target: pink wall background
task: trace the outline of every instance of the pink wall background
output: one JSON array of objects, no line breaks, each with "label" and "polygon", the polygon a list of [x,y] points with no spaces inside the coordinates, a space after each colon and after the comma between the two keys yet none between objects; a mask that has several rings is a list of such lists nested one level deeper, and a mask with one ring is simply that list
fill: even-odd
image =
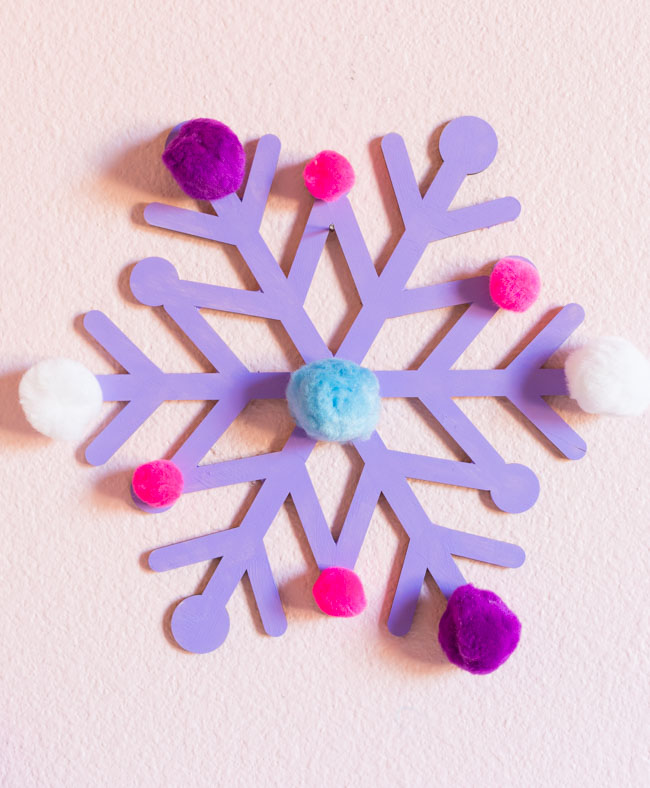
[{"label": "pink wall background", "polygon": [[[345,153],[357,169],[353,205],[372,252],[379,253],[400,226],[380,157],[378,137],[392,130],[404,135],[418,176],[426,179],[437,165],[434,130],[458,114],[482,115],[497,129],[501,151],[492,167],[463,186],[458,204],[512,194],[524,204],[521,218],[513,224],[431,246],[410,282],[412,286],[472,274],[506,253],[525,254],[540,268],[545,286],[537,305],[524,316],[500,314],[461,361],[467,365],[499,365],[558,306],[576,299],[587,311],[581,337],[619,333],[649,352],[647,20],[642,1],[568,3],[479,0],[448,2],[112,2],[22,0],[0,10],[2,137],[2,329],[0,433],[4,495],[0,532],[0,784],[8,786],[642,786],[648,780],[648,417],[630,421],[588,417],[564,400],[556,406],[590,445],[586,459],[572,464],[558,458],[497,401],[464,401],[463,406],[506,458],[532,466],[543,484],[539,504],[523,515],[498,514],[471,491],[419,484],[415,491],[437,522],[521,543],[529,557],[523,568],[509,572],[463,561],[468,580],[498,592],[521,615],[522,646],[500,672],[475,678],[446,664],[434,638],[443,603],[434,586],[424,590],[412,633],[403,641],[387,634],[386,618],[406,540],[387,509],[378,508],[358,566],[369,596],[369,610],[355,620],[329,620],[316,611],[309,592],[317,571],[307,562],[291,509],[283,510],[267,539],[290,625],[280,640],[262,635],[245,586],[230,601],[231,632],[223,648],[208,656],[190,656],[171,646],[165,628],[173,602],[194,592],[207,571],[204,565],[155,576],[143,565],[148,549],[236,521],[252,490],[244,485],[189,497],[169,514],[147,517],[128,505],[129,474],[136,464],[164,454],[202,411],[200,404],[166,405],[104,468],[88,468],[76,447],[52,443],[30,430],[16,406],[16,383],[27,366],[49,355],[73,356],[100,373],[113,368],[82,335],[79,316],[90,308],[102,309],[157,362],[168,369],[193,370],[200,363],[153,311],[134,303],[126,287],[129,265],[146,255],[168,256],[185,276],[235,286],[251,284],[239,261],[214,246],[146,228],[141,205],[155,198],[187,204],[158,161],[167,128],[181,120],[199,115],[222,118],[249,142],[270,131],[283,139],[282,165],[265,218],[264,234],[277,254],[295,242],[295,219],[304,220],[310,202],[300,184],[300,163],[325,146]],[[338,338],[356,304],[334,243],[321,264],[307,307],[326,336]],[[290,349],[261,322],[216,315],[213,322],[252,368],[282,369],[294,361]],[[450,316],[432,313],[389,323],[367,361],[385,367],[411,363]],[[277,447],[291,428],[284,406],[251,406],[214,454],[225,457]],[[346,449],[322,447],[309,464],[330,521],[339,523],[357,466]],[[403,402],[385,409],[380,431],[390,446],[451,453]]]}]

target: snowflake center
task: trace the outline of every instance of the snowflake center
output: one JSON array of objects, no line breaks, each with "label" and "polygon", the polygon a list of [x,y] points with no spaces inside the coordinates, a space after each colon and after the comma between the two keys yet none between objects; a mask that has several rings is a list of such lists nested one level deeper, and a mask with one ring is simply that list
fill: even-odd
[{"label": "snowflake center", "polygon": [[290,411],[297,424],[311,437],[318,440],[342,442],[369,438],[377,424],[381,408],[378,380],[374,372],[353,362],[334,358],[330,358],[306,364],[292,374],[287,390],[287,399]]}]

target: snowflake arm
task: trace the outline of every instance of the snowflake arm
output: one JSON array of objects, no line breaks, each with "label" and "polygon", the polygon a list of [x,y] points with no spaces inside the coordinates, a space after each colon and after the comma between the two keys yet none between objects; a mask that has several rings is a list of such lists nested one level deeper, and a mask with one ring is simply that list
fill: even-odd
[{"label": "snowflake arm", "polygon": [[524,559],[524,552],[518,546],[442,527],[434,523],[429,519],[406,479],[409,470],[396,462],[392,467],[385,454],[394,454],[394,459],[401,460],[397,453],[390,453],[375,435],[370,446],[362,446],[362,455],[366,464],[373,464],[382,479],[382,491],[409,536],[409,543],[388,620],[388,628],[394,635],[405,635],[410,628],[425,573],[429,571],[443,594],[448,597],[457,587],[465,582],[452,556],[466,557],[506,567],[519,567]]},{"label": "snowflake arm", "polygon": [[[404,295],[404,287],[429,243],[513,220],[520,214],[520,204],[513,198],[503,198],[449,212],[448,207],[467,174],[481,170],[488,166],[496,152],[496,146],[480,163],[479,169],[468,169],[468,163],[461,157],[454,156],[444,161],[425,195],[421,197],[411,170],[394,188],[404,223],[404,231],[375,286],[372,300],[365,302],[339,349],[339,356],[361,363],[385,320],[394,314],[392,305],[395,300],[419,297]],[[387,165],[391,173],[400,168],[401,156],[408,158],[402,142],[395,144],[394,138],[388,147]],[[425,293],[435,301],[437,285]],[[442,290],[441,299],[449,293],[453,297],[453,287]]]}]

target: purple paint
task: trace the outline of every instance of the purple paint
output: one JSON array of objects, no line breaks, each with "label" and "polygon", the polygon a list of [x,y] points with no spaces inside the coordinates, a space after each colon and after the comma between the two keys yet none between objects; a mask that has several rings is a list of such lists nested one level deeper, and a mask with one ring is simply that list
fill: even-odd
[{"label": "purple paint", "polygon": [[[455,562],[454,555],[508,567],[520,567],[525,555],[518,546],[440,526],[430,521],[406,479],[413,478],[489,491],[495,504],[505,512],[523,512],[535,503],[540,488],[535,474],[525,466],[507,463],[454,403],[452,396],[504,396],[569,459],[581,458],[586,444],[541,397],[567,394],[563,370],[541,368],[583,319],[582,309],[574,304],[565,307],[504,370],[454,370],[453,365],[498,309],[489,297],[487,276],[413,289],[404,288],[424,250],[430,242],[514,220],[521,208],[510,196],[465,208],[448,209],[466,175],[487,168],[496,153],[496,137],[485,121],[465,116],[449,123],[439,139],[444,162],[425,195],[421,196],[402,138],[392,133],[382,140],[382,149],[406,229],[379,277],[347,198],[314,203],[289,275],[285,276],[258,231],[279,157],[280,141],[270,134],[260,139],[242,200],[235,193],[212,203],[216,216],[156,203],[146,206],[145,219],[152,225],[236,246],[261,287],[259,291],[247,291],[181,280],[171,262],[151,257],[135,265],[130,286],[141,304],[161,306],[218,371],[210,373],[163,373],[103,313],[91,312],[84,318],[87,331],[127,370],[127,374],[98,375],[105,400],[128,403],[87,448],[87,460],[96,466],[107,461],[164,400],[218,400],[211,410],[170,459],[183,471],[185,494],[239,482],[264,481],[240,526],[153,550],[149,560],[152,570],[163,571],[217,558],[221,559],[202,594],[186,598],[175,610],[171,628],[178,643],[191,652],[208,652],[218,647],[227,636],[229,621],[225,606],[242,576],[248,574],[266,633],[281,635],[287,622],[262,540],[280,507],[291,494],[318,567],[354,567],[379,495],[383,493],[409,536],[409,544],[389,617],[389,630],[399,636],[409,631],[425,573],[429,570],[446,598],[466,583]],[[290,373],[253,373],[248,370],[201,316],[200,307],[280,320],[306,364],[332,355],[305,311],[303,304],[330,229],[333,224],[363,305],[336,355],[361,364],[386,318],[466,303],[470,306],[417,370],[377,371],[383,397],[417,397],[472,460],[459,462],[389,450],[375,431],[369,440],[353,443],[365,464],[338,540],[333,540],[305,465],[315,443],[297,428],[280,452],[204,465],[198,464],[252,398],[283,398]]]}]

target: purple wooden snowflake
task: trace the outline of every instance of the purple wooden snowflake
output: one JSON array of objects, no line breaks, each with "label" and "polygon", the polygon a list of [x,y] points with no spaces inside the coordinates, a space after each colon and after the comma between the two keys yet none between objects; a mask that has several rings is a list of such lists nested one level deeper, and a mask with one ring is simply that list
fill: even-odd
[{"label": "purple wooden snowflake", "polygon": [[[105,400],[128,403],[87,448],[86,457],[95,466],[106,462],[162,402],[170,400],[215,400],[214,406],[170,459],[184,476],[183,494],[244,482],[263,482],[240,526],[152,550],[148,563],[155,572],[215,559],[221,559],[203,592],[185,599],[173,613],[172,630],[179,645],[192,652],[210,652],[227,637],[229,621],[225,606],[243,575],[247,572],[266,633],[280,636],[288,626],[263,540],[280,507],[291,495],[318,567],[354,568],[380,494],[384,494],[410,539],[387,625],[395,636],[408,633],[425,574],[429,571],[446,598],[466,583],[453,556],[514,568],[522,564],[525,554],[518,546],[444,527],[431,521],[406,480],[416,479],[489,491],[496,506],[506,512],[523,512],[535,503],[540,488],[534,472],[520,464],[507,464],[452,400],[458,396],[504,396],[570,460],[582,457],[586,444],[545,402],[544,395],[567,395],[564,370],[542,367],[584,318],[579,305],[567,305],[504,370],[453,370],[456,361],[496,312],[485,276],[406,290],[407,281],[429,243],[516,219],[521,206],[511,196],[452,211],[448,208],[466,175],[483,171],[496,155],[497,139],[488,123],[468,116],[449,123],[440,137],[441,168],[423,197],[420,193],[402,138],[394,133],[383,138],[382,149],[405,229],[383,271],[378,275],[346,196],[330,202],[315,200],[288,276],[282,270],[258,231],[279,157],[280,141],[271,134],[260,138],[242,199],[235,194],[211,202],[216,215],[154,203],[145,208],[145,218],[150,225],[236,246],[261,288],[249,291],[181,280],[172,263],[156,257],[140,261],[131,273],[131,290],[142,304],[161,307],[213,365],[214,373],[165,373],[150,361],[102,312],[90,312],[85,319],[85,328],[125,369],[127,374],[97,375]],[[203,465],[198,464],[252,399],[284,398],[290,373],[250,372],[205,320],[199,310],[208,308],[280,321],[306,364],[333,356],[305,311],[304,302],[329,232],[336,232],[363,305],[335,357],[361,363],[386,319],[443,307],[469,305],[465,312],[417,369],[376,372],[382,397],[418,398],[471,460],[456,461],[389,450],[378,435],[352,442],[364,465],[338,540],[332,537],[305,464],[316,443],[297,427],[279,452]],[[155,510],[135,498],[142,510]]]}]

